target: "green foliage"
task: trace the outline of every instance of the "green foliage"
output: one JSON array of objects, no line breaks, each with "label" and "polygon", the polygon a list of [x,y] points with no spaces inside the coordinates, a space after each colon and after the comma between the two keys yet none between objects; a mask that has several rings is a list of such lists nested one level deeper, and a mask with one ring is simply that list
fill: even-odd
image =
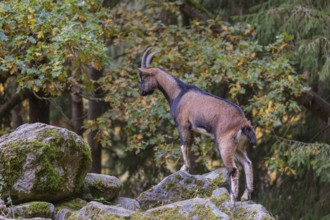
[{"label": "green foliage", "polygon": [[[291,1],[283,0],[264,1],[251,9],[242,19],[252,24],[230,24],[217,20],[210,20],[208,24],[191,20],[189,26],[185,26],[180,10],[181,1],[131,1],[123,0],[109,8],[102,7],[101,1],[65,0],[61,1],[16,0],[0,2],[0,76],[9,75],[16,78],[20,89],[27,88],[43,92],[50,97],[63,95],[75,84],[86,99],[98,99],[91,92],[97,84],[109,109],[97,120],[85,120],[84,126],[86,132],[97,131],[96,141],[102,142],[107,161],[102,165],[113,175],[127,177],[125,185],[133,195],[149,186],[165,175],[178,169],[181,165],[181,156],[178,133],[170,116],[167,101],[159,91],[148,97],[140,97],[137,91],[139,86],[137,75],[142,53],[149,45],[160,51],[151,65],[162,67],[185,82],[198,86],[206,91],[237,103],[241,106],[256,128],[259,145],[251,150],[251,155],[261,179],[269,178],[267,172],[273,172],[291,180],[300,181],[306,173],[313,173],[313,180],[329,182],[329,142],[327,137],[316,141],[307,137],[315,135],[314,128],[309,128],[310,121],[305,120],[306,112],[298,106],[295,100],[305,86],[312,86],[320,79],[326,83],[330,81],[329,6],[328,1],[296,0]],[[212,140],[196,134],[194,152],[200,169],[212,169],[221,165]],[[222,4],[217,1],[195,1],[205,6],[214,14],[222,15]],[[105,75],[96,82],[88,80],[87,70],[90,66],[103,71]],[[0,95],[7,94],[7,84],[0,81]],[[233,6],[247,2],[239,0],[229,2],[231,12],[236,10]],[[217,24],[222,32],[216,35],[210,28]],[[171,18],[169,23],[163,18]]]},{"label": "green foliage", "polygon": [[330,182],[330,163],[328,159],[330,154],[330,145],[322,143],[306,143],[284,139],[276,136],[277,142],[274,143],[274,152],[273,157],[268,160],[268,167],[270,171],[278,171],[282,174],[289,175],[293,175],[299,178],[304,176],[306,172],[305,167],[309,170],[315,170],[315,176],[320,179],[321,182]]},{"label": "green foliage", "polygon": [[293,36],[294,48],[295,55],[293,59],[301,72],[305,71],[307,72],[306,77],[310,83],[315,83],[319,78],[325,82],[329,83],[330,77],[329,60],[330,46],[330,31],[327,27],[330,22],[330,5],[328,1],[316,0],[318,1],[304,0],[296,0],[292,1],[280,0],[274,1],[267,1],[254,7],[251,11],[253,13],[240,17],[246,21],[255,24],[258,40],[264,45],[273,41],[275,36],[285,32]]},{"label": "green foliage", "polygon": [[20,88],[30,88],[36,91],[43,90],[44,94],[49,94],[53,96],[59,95],[70,85],[78,82],[88,83],[85,67],[91,66],[97,69],[101,69],[104,64],[108,62],[109,58],[106,54],[107,48],[103,39],[111,34],[114,30],[111,18],[111,14],[106,9],[101,8],[101,4],[95,1],[79,1],[75,0],[55,1],[23,0],[25,1],[9,1],[0,3],[0,25],[1,29],[0,36],[2,40],[0,44],[0,70],[15,76],[19,84]]}]

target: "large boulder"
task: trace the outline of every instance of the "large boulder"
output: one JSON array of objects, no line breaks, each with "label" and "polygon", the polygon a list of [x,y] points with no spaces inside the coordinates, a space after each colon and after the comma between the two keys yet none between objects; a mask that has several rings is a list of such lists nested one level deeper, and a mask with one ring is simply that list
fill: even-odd
[{"label": "large boulder", "polygon": [[82,138],[69,130],[40,123],[22,125],[13,132],[7,135],[0,137],[0,176],[4,183],[2,186],[1,198],[5,200],[9,197],[13,203],[17,203],[29,201],[55,201],[69,197],[78,192],[84,183],[84,179],[91,164],[91,155],[89,146],[84,142]]}]

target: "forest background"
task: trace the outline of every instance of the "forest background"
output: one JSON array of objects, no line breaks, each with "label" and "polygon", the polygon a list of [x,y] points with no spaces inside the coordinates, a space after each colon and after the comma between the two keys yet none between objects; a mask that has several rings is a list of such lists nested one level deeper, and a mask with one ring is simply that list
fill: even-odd
[{"label": "forest background", "polygon": [[[151,65],[162,67],[184,81],[239,104],[256,128],[258,144],[248,150],[254,165],[255,183],[254,201],[263,204],[277,219],[330,219],[330,41],[330,2],[321,0],[166,0],[86,0],[14,0],[0,2],[0,135],[10,132],[23,123],[41,122],[68,128],[85,137],[92,149],[93,161],[91,172],[105,173],[120,177],[124,182],[124,195],[133,197],[157,182],[167,175],[176,171],[182,164],[178,134],[168,112],[169,108],[164,97],[159,92],[149,97],[140,97],[137,92],[139,87],[137,75],[142,53],[150,45],[160,51]],[[197,134],[193,150],[197,161],[197,174],[223,166],[212,141]]]}]

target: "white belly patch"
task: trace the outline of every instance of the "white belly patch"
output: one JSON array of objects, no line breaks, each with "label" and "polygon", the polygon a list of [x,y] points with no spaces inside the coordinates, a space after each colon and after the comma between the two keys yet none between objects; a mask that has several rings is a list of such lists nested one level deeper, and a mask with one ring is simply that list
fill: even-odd
[{"label": "white belly patch", "polygon": [[214,135],[208,132],[203,128],[192,128],[192,131],[205,135],[211,137],[213,139],[214,139]]}]

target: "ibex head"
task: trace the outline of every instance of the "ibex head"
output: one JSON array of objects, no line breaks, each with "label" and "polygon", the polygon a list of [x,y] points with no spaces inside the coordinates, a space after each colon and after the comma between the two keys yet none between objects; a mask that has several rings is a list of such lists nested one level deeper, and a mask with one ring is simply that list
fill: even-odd
[{"label": "ibex head", "polygon": [[140,74],[139,72],[138,78],[139,76],[140,85],[139,92],[141,96],[151,95],[157,87],[158,85],[155,75],[157,72],[154,68],[150,68],[150,63],[153,57],[159,51],[155,51],[149,54],[149,53],[152,48],[150,47],[148,48],[147,48],[143,55],[141,63],[141,68],[139,68]]}]

